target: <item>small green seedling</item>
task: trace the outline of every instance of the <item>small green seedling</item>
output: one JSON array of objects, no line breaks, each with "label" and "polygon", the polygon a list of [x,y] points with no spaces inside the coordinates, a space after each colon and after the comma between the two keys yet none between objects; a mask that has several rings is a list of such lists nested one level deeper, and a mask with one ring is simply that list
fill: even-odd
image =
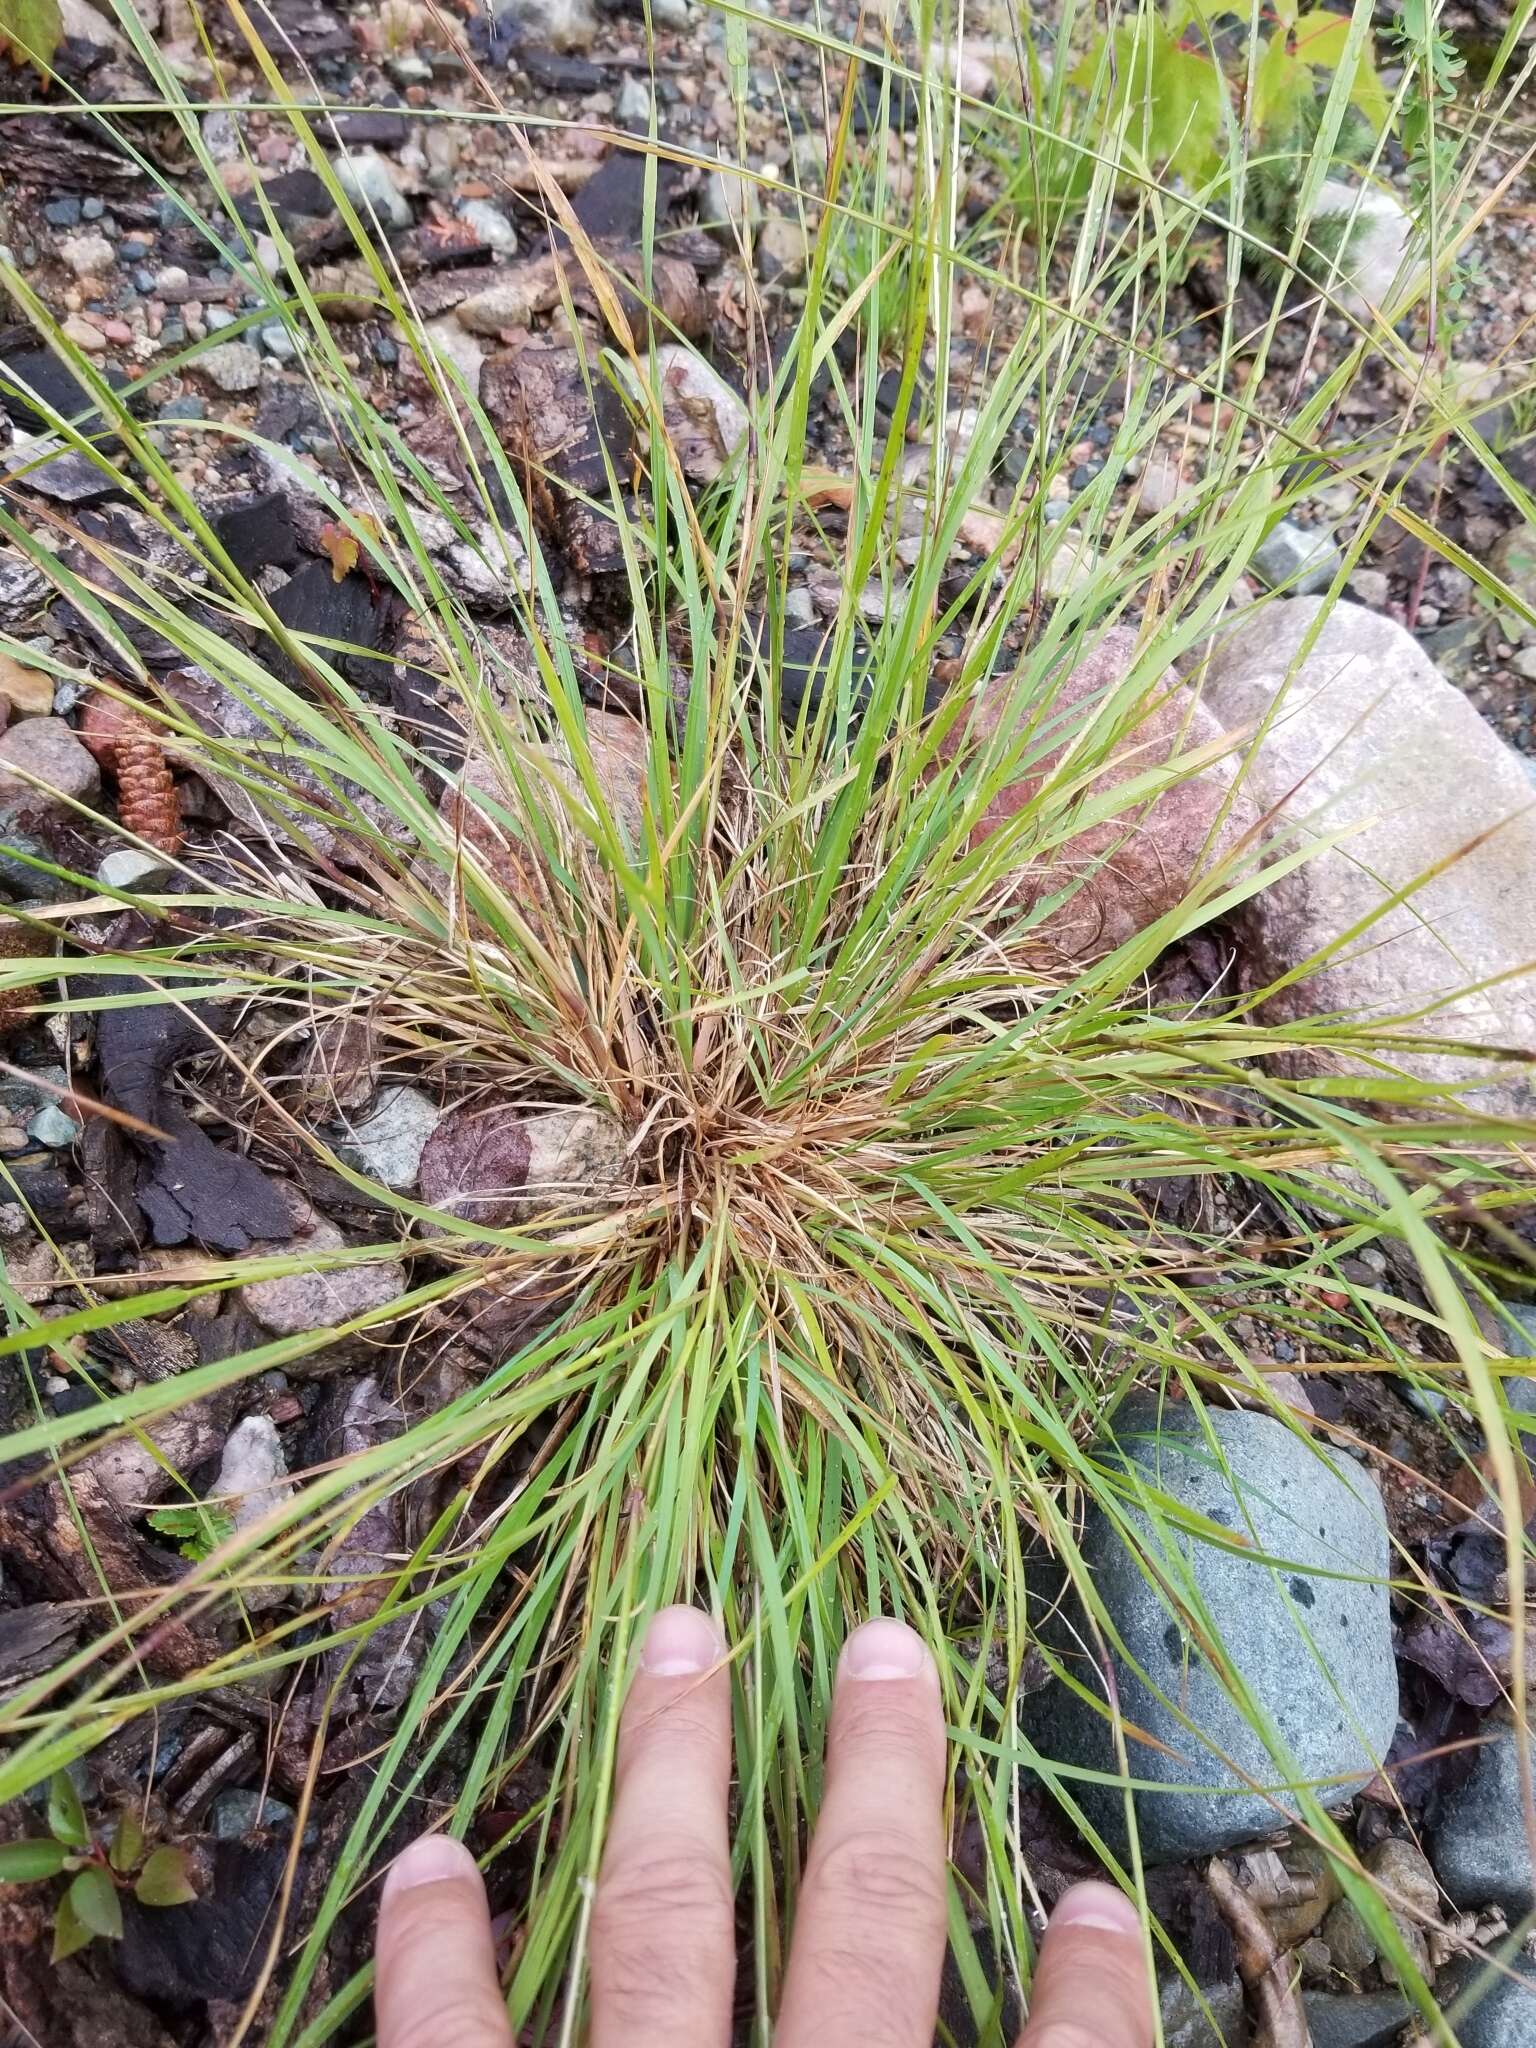
[{"label": "small green seedling", "polygon": [[93,1841],[80,1799],[68,1775],[60,1771],[50,1781],[47,1814],[48,1835],[0,1844],[0,1883],[37,1883],[66,1875],[72,1878],[55,1911],[52,1959],[55,1963],[85,1947],[95,1938],[120,1939],[124,1933],[120,1893],[128,1889],[146,1907],[171,1907],[195,1900],[186,1851],[174,1845],[150,1846],[138,1817],[131,1809],[123,1810],[105,1850]]},{"label": "small green seedling", "polygon": [[147,1515],[148,1525],[158,1533],[177,1540],[183,1556],[194,1562],[202,1561],[234,1532],[233,1515],[225,1508],[195,1503],[155,1509]]}]

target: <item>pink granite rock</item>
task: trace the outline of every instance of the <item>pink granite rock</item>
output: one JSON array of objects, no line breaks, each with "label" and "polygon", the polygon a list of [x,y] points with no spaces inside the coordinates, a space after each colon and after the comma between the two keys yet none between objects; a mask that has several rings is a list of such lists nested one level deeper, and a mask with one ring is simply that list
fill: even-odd
[{"label": "pink granite rock", "polygon": [[1078,883],[1072,893],[1033,929],[1042,946],[1070,964],[1110,953],[1185,902],[1198,876],[1232,856],[1256,826],[1256,811],[1243,790],[1231,795],[1238,751],[1198,766],[1148,795],[1127,794],[1124,806],[1074,827],[1074,816],[1097,806],[1126,784],[1219,743],[1224,735],[1216,719],[1171,672],[1142,687],[1140,715],[1131,719],[1116,696],[1130,671],[1137,640],[1129,630],[1117,627],[1063,678],[1045,677],[1035,695],[1022,694],[1013,675],[990,682],[969,722],[956,725],[943,750],[946,760],[960,749],[981,751],[1007,720],[1034,731],[1023,771],[994,796],[971,834],[974,847],[1029,804],[1039,804],[1040,830],[1021,845],[1021,863],[1005,884],[1010,904],[1027,908]]},{"label": "pink granite rock", "polygon": [[[1230,729],[1257,730],[1273,709],[1249,773],[1254,794],[1274,814],[1273,830],[1317,849],[1313,858],[1269,887],[1246,910],[1252,980],[1261,987],[1335,947],[1338,953],[1267,1001],[1264,1014],[1275,1021],[1327,1013],[1360,1020],[1414,1019],[1410,1028],[1448,1041],[1509,1048],[1526,1060],[1491,1064],[1449,1054],[1392,1054],[1392,1063],[1427,1079],[1481,1082],[1473,1098],[1484,1110],[1522,1117],[1536,1113],[1531,1064],[1536,1054],[1536,796],[1529,769],[1401,626],[1358,605],[1308,598],[1271,603],[1244,615],[1209,657],[1205,698]],[[1314,646],[1302,657],[1303,642],[1324,612]]]}]

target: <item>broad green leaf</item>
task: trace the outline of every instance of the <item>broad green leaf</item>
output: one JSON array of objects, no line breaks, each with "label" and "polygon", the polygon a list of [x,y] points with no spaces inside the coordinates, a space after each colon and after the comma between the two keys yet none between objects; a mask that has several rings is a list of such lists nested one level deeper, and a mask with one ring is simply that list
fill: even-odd
[{"label": "broad green leaf", "polygon": [[1385,127],[1391,112],[1391,101],[1368,48],[1361,56],[1350,92],[1350,101],[1377,134]]},{"label": "broad green leaf", "polygon": [[[1162,22],[1150,19],[1120,28],[1114,38],[1115,86],[1107,109],[1111,124],[1122,129],[1130,148],[1153,165],[1168,165],[1194,182],[1210,174],[1218,161],[1225,88],[1216,66],[1201,53],[1183,49]],[[1104,47],[1103,38],[1070,76],[1072,84],[1088,89],[1094,82]]]},{"label": "broad green leaf", "polygon": [[1325,10],[1312,10],[1294,20],[1291,42],[1296,55],[1309,65],[1336,68],[1344,57],[1351,25],[1350,17]]},{"label": "broad green leaf", "polygon": [[73,1893],[66,1893],[59,1903],[54,1920],[54,1938],[51,1955],[52,1962],[56,1964],[89,1944],[94,1937],[92,1930],[82,1922],[71,1901]]},{"label": "broad green leaf", "polygon": [[1315,99],[1315,86],[1310,68],[1289,50],[1285,33],[1277,31],[1266,43],[1255,70],[1252,98],[1253,132],[1263,142],[1276,147],[1297,132],[1303,114]]},{"label": "broad green leaf", "polygon": [[120,1816],[112,1837],[108,1852],[111,1867],[120,1873],[125,1873],[133,1869],[140,1861],[144,1848],[144,1832],[138,1816],[132,1809],[125,1809]]},{"label": "broad green leaf", "polygon": [[0,0],[0,48],[17,67],[31,61],[39,72],[47,72],[64,33],[59,0]]},{"label": "broad green leaf", "polygon": [[[1305,63],[1317,68],[1336,69],[1346,60],[1348,40],[1352,25],[1350,17],[1325,10],[1312,10],[1296,19],[1292,39],[1296,55]],[[1368,35],[1360,48],[1350,88],[1350,101],[1377,132],[1385,125],[1391,104],[1376,69],[1373,43]]]},{"label": "broad green leaf", "polygon": [[169,1907],[192,1902],[199,1896],[190,1881],[188,1860],[185,1850],[174,1846],[164,1846],[151,1853],[135,1885],[135,1896],[144,1906]]},{"label": "broad green leaf", "polygon": [[48,1827],[55,1840],[75,1848],[87,1847],[90,1842],[90,1832],[78,1794],[66,1772],[57,1772],[50,1781],[47,1810]]},{"label": "broad green leaf", "polygon": [[22,1883],[36,1881],[57,1875],[65,1868],[69,1852],[66,1846],[53,1839],[27,1838],[0,1845],[0,1883]]},{"label": "broad green leaf", "polygon": [[1173,45],[1160,54],[1154,79],[1155,131],[1160,148],[1172,166],[1193,182],[1208,176],[1219,161],[1224,87],[1219,73],[1209,58]]},{"label": "broad green leaf", "polygon": [[112,1939],[120,1939],[123,1931],[121,1906],[115,1885],[107,1872],[96,1866],[79,1872],[70,1887],[67,1898],[81,1924],[93,1934]]}]

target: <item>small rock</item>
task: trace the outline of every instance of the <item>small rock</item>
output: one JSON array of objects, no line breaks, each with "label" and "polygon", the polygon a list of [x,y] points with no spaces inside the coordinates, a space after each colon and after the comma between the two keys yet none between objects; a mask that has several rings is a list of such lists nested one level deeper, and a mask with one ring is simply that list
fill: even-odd
[{"label": "small rock", "polygon": [[[1135,1795],[1141,1850],[1151,1861],[1201,1855],[1274,1830],[1277,1810],[1295,1810],[1289,1783],[1329,1782],[1331,1798],[1375,1773],[1397,1730],[1398,1690],[1389,1611],[1390,1553],[1381,1496],[1373,1478],[1260,1413],[1206,1409],[1202,1420],[1186,1408],[1133,1398],[1117,1413],[1114,1453],[1177,1508],[1239,1531],[1271,1564],[1187,1535],[1159,1534],[1129,1501],[1122,1513],[1152,1548],[1178,1543],[1177,1580],[1188,1579],[1228,1660],[1245,1682],[1259,1712],[1243,1712],[1108,1516],[1090,1506],[1079,1547],[1124,1651],[1115,1661],[1120,1711],[1152,1740],[1133,1744],[1133,1775],[1161,1789]],[[1112,1729],[1102,1712],[1057,1682],[1020,1700],[1027,1729],[1046,1758],[1116,1775]],[[1073,1788],[1092,1820],[1115,1842],[1126,1838],[1120,1792],[1085,1780]],[[1104,1690],[1065,1611],[1045,1621],[1054,1647],[1093,1695]],[[1260,1715],[1271,1721],[1290,1764],[1278,1764],[1259,1729]],[[1232,1481],[1212,1460],[1203,1429],[1212,1431]],[[1273,1799],[1245,1789],[1248,1783],[1271,1786]],[[1158,1681],[1156,1692],[1138,1675],[1138,1667]]]},{"label": "small rock", "polygon": [[[695,481],[709,482],[718,477],[747,436],[751,420],[745,402],[696,351],[680,343],[662,343],[653,354],[661,389],[663,416],[685,474]],[[639,368],[644,372],[649,365],[643,360]]]},{"label": "small rock", "polygon": [[337,1156],[350,1166],[392,1189],[407,1190],[416,1185],[423,1149],[444,1115],[434,1099],[418,1089],[398,1084],[381,1090],[368,1112],[346,1122],[343,1135],[333,1141]]},{"label": "small rock", "polygon": [[55,1103],[50,1103],[33,1117],[26,1126],[28,1134],[40,1144],[51,1149],[63,1149],[73,1144],[81,1134],[83,1126]]},{"label": "small rock", "polygon": [[[67,724],[52,716],[30,718],[10,727],[0,738],[0,817],[25,817],[29,822],[38,817],[62,819],[73,815],[57,797],[86,802],[100,792],[100,774],[96,763]],[[34,788],[30,777],[45,788]]]},{"label": "small rock", "polygon": [[615,100],[615,117],[619,125],[634,133],[649,133],[653,108],[652,94],[648,83],[643,77],[631,72],[626,74]]},{"label": "small rock", "polygon": [[43,210],[44,217],[49,225],[60,228],[70,228],[78,225],[81,219],[81,201],[74,197],[62,197],[46,204]]},{"label": "small rock", "polygon": [[[1256,818],[1246,795],[1231,793],[1235,763],[1216,763],[1164,790],[1156,799],[1079,830],[1041,854],[1021,845],[1016,870],[1002,882],[1009,903],[1026,909],[1080,882],[1071,895],[1033,927],[1032,938],[1073,961],[1110,951],[1175,909],[1188,895],[1203,861],[1213,864],[1233,852]],[[1116,628],[1061,679],[1041,677],[1032,689],[1013,673],[1000,675],[986,685],[971,713],[942,743],[942,758],[999,744],[1000,727],[1012,733],[1042,719],[1054,743],[997,793],[972,829],[973,845],[1000,829],[1024,806],[1041,800],[1058,774],[1074,780],[1080,773],[1071,742],[1125,682],[1136,650],[1133,634]],[[1119,750],[1100,767],[1094,793],[1104,795],[1129,777],[1221,738],[1215,721],[1168,677],[1149,678],[1144,690],[1149,708],[1137,725],[1128,725]]]},{"label": "small rock", "polygon": [[295,1817],[293,1807],[254,1790],[232,1788],[219,1793],[209,1809],[209,1828],[215,1839],[223,1841],[240,1841],[260,1829],[290,1830]]},{"label": "small rock", "polygon": [[1251,567],[1272,590],[1284,586],[1294,594],[1306,595],[1329,587],[1341,562],[1340,552],[1329,534],[1321,530],[1304,528],[1289,519],[1282,519],[1254,552]]},{"label": "small rock", "polygon": [[498,21],[512,24],[523,31],[523,41],[561,51],[586,49],[593,42],[598,26],[598,17],[591,0],[499,0],[492,9]]},{"label": "small rock", "polygon": [[450,1215],[498,1229],[527,1219],[530,1210],[556,1208],[581,1211],[609,1205],[629,1175],[623,1127],[605,1111],[576,1106],[524,1116],[495,1105],[456,1110],[443,1119],[423,1150],[420,1169],[421,1200]]},{"label": "small rock", "polygon": [[103,354],[107,346],[106,337],[99,327],[78,313],[71,313],[62,323],[61,332],[86,354]]},{"label": "small rock", "polygon": [[1384,611],[1390,598],[1390,579],[1386,571],[1357,567],[1351,574],[1350,587],[1356,599],[1373,611]]},{"label": "small rock", "polygon": [[410,201],[396,183],[389,161],[370,148],[351,152],[340,152],[332,160],[332,166],[341,189],[366,223],[372,212],[386,229],[401,230],[411,227],[414,217]]},{"label": "small rock", "polygon": [[121,477],[109,463],[72,450],[47,456],[48,448],[55,445],[45,438],[33,439],[17,432],[12,445],[11,460],[13,467],[25,458],[27,465],[24,481],[28,488],[59,503],[73,505],[90,503],[122,493]]},{"label": "small rock", "polygon": [[799,220],[773,213],[763,220],[755,239],[756,262],[759,275],[765,282],[791,283],[803,276],[808,265],[810,244],[807,230]]},{"label": "small rock", "polygon": [[459,217],[478,237],[483,244],[496,253],[509,256],[516,253],[518,245],[516,230],[504,212],[485,198],[462,199],[456,208]]},{"label": "small rock", "polygon": [[1435,1869],[1454,1904],[1466,1911],[1497,1904],[1513,1922],[1536,1910],[1536,1880],[1525,1830],[1515,1729],[1507,1726],[1494,1732],[1478,1753],[1470,1778],[1445,1799],[1433,1839]]},{"label": "small rock", "polygon": [[158,887],[167,880],[172,871],[172,862],[165,856],[131,847],[113,849],[101,860],[96,872],[96,879],[105,887],[127,893],[141,892]]},{"label": "small rock", "polygon": [[0,651],[0,697],[3,701],[10,720],[49,716],[53,710],[55,683],[51,676],[38,669],[30,668],[9,654]]},{"label": "small rock", "polygon": [[1179,1977],[1170,1978],[1161,1988],[1160,2003],[1164,2048],[1246,2048],[1250,2038],[1243,1987],[1235,1975],[1228,1981],[1193,1990]]},{"label": "small rock", "polygon": [[259,386],[261,377],[261,359],[258,350],[246,341],[224,342],[206,350],[197,357],[193,367],[219,390],[232,396],[253,390]]},{"label": "small rock", "polygon": [[1343,309],[1358,317],[1387,312],[1412,281],[1415,267],[1405,263],[1412,235],[1412,220],[1393,193],[1377,185],[1357,187],[1331,177],[1321,186],[1314,220],[1327,225],[1329,238],[1317,237],[1326,256],[1337,246],[1337,235],[1344,222],[1350,222],[1339,265],[1338,297]]},{"label": "small rock", "polygon": [[279,321],[262,325],[257,331],[258,340],[262,348],[275,359],[281,361],[292,361],[298,353],[298,345],[289,330]]},{"label": "small rock", "polygon": [[1322,1847],[1305,1835],[1298,1835],[1286,1846],[1282,1858],[1283,1868],[1300,1893],[1307,1893],[1265,1910],[1265,1917],[1278,1944],[1286,1950],[1297,1946],[1314,1933],[1342,1892],[1333,1861]]},{"label": "small rock", "polygon": [[[388,1305],[406,1291],[407,1275],[400,1261],[387,1259],[324,1270],[301,1270],[286,1276],[248,1283],[237,1290],[239,1300],[259,1324],[272,1336],[299,1335],[327,1328]],[[286,1252],[300,1256],[341,1250],[347,1243],[341,1231],[306,1204],[296,1204],[299,1228],[286,1245],[263,1246],[264,1256]]]},{"label": "small rock", "polygon": [[188,394],[178,396],[167,401],[159,408],[156,416],[161,422],[199,421],[206,417],[206,403],[202,398]]},{"label": "small rock", "polygon": [[[1421,1974],[1432,1977],[1423,1922],[1438,1923],[1439,1889],[1433,1872],[1420,1851],[1409,1842],[1388,1836],[1365,1858],[1365,1870],[1379,1879],[1384,1893],[1412,1908],[1412,1915],[1394,1911],[1392,1921]],[[1398,1983],[1397,1967],[1389,1954],[1383,1952],[1352,1901],[1343,1898],[1330,1910],[1321,1930],[1335,1969],[1358,1983],[1377,1961],[1388,1984]]]},{"label": "small rock", "polygon": [[1063,527],[1059,540],[1053,541],[1050,555],[1044,566],[1043,587],[1045,594],[1054,599],[1061,600],[1086,587],[1094,577],[1098,562],[1097,552],[1086,534],[1079,527]]},{"label": "small rock", "polygon": [[700,223],[734,244],[746,228],[755,224],[763,217],[759,184],[738,169],[718,164],[707,173],[700,191]]},{"label": "small rock", "polygon": [[0,555],[0,625],[13,632],[21,630],[51,595],[51,585],[41,570],[29,560],[19,555]]},{"label": "small rock", "polygon": [[268,1415],[254,1414],[241,1419],[225,1442],[213,1497],[232,1501],[232,1521],[237,1531],[257,1523],[294,1496],[295,1486],[287,1475],[287,1466],[278,1431]]},{"label": "small rock", "polygon": [[478,397],[485,354],[483,343],[451,313],[424,322],[422,332],[431,342],[434,352],[444,357],[459,370],[472,397]]},{"label": "small rock", "polygon": [[1184,478],[1179,462],[1170,454],[1154,454],[1148,461],[1139,480],[1137,498],[1140,510],[1150,516],[1160,515],[1174,503],[1184,486]]},{"label": "small rock", "polygon": [[1303,1993],[1302,2005],[1310,2030],[1312,2048],[1395,2048],[1403,2029],[1414,2011],[1400,1993],[1343,1994],[1309,1990]]},{"label": "small rock", "polygon": [[82,278],[100,277],[116,265],[116,251],[112,243],[100,232],[65,237],[58,245],[58,256],[76,276]]},{"label": "small rock", "polygon": [[457,321],[472,333],[497,336],[505,329],[529,326],[543,296],[543,286],[536,273],[536,266],[529,265],[527,275],[515,272],[461,301],[455,310]]},{"label": "small rock", "polygon": [[783,617],[786,628],[803,630],[813,627],[817,616],[815,603],[810,589],[803,584],[793,586],[786,592],[783,602]]}]

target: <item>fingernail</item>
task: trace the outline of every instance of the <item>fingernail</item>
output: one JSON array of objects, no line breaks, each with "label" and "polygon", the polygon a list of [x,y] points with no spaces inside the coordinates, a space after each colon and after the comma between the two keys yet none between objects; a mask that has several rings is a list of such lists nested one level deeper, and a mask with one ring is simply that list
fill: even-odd
[{"label": "fingernail", "polygon": [[849,1677],[860,1680],[890,1680],[913,1679],[932,1666],[926,1648],[916,1633],[898,1620],[886,1617],[878,1617],[861,1625],[847,1640],[842,1653],[842,1666]]},{"label": "fingernail", "polygon": [[640,1656],[640,1667],[649,1675],[667,1677],[697,1675],[715,1666],[724,1655],[723,1639],[711,1618],[696,1608],[680,1605],[661,1610],[652,1620],[644,1638]]},{"label": "fingernail", "polygon": [[1063,1896],[1050,1917],[1049,1927],[1078,1926],[1140,1937],[1140,1911],[1135,1903],[1113,1886],[1097,1882],[1087,1882],[1073,1887]]},{"label": "fingernail", "polygon": [[389,1868],[382,1892],[386,1898],[421,1886],[443,1881],[478,1877],[478,1868],[473,1854],[463,1843],[448,1835],[434,1833],[419,1838],[408,1846]]}]

